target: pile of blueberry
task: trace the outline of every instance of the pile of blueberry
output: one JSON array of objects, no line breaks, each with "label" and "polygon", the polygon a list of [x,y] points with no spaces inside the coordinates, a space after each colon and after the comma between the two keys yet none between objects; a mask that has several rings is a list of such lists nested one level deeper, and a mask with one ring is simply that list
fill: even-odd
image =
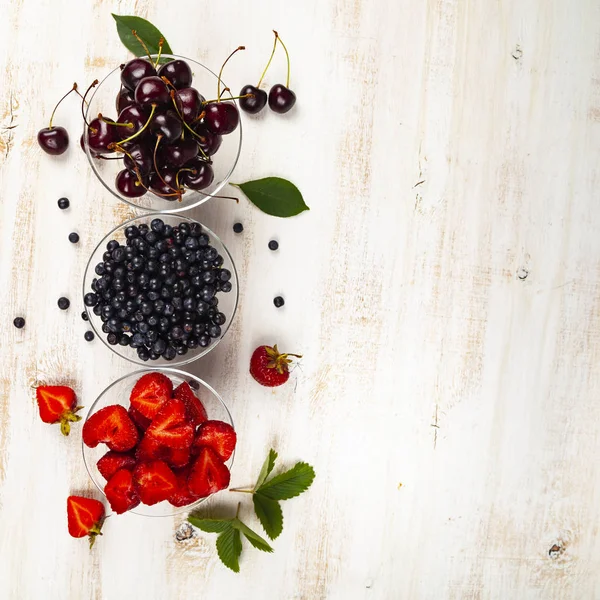
[{"label": "pile of blueberry", "polygon": [[109,344],[127,346],[137,349],[137,356],[143,361],[160,359],[172,360],[177,356],[199,347],[207,347],[213,339],[220,337],[226,317],[218,308],[218,293],[232,291],[231,272],[223,267],[224,259],[210,243],[210,239],[199,224],[185,221],[174,227],[155,217],[150,224],[130,225],[125,229],[126,245],[114,240],[109,241],[100,263],[95,266],[96,275],[91,284],[91,291],[84,296],[84,304],[103,321],[102,329]]}]

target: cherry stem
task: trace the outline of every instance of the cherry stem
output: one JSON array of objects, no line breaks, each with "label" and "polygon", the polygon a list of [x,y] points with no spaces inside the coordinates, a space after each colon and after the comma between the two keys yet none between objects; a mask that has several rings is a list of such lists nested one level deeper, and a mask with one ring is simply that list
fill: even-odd
[{"label": "cherry stem", "polygon": [[97,154],[93,156],[96,158],[104,160],[121,160],[124,158],[120,156],[112,157],[108,157],[101,154]]},{"label": "cherry stem", "polygon": [[[188,129],[192,134],[194,136],[198,138],[198,139],[202,139],[200,135],[198,134],[188,125],[180,111],[175,99],[176,91],[174,88],[170,93],[171,98],[173,102],[174,107],[184,127]],[[208,156],[199,145],[199,149],[202,154],[204,158],[208,160]],[[168,81],[164,76],[162,80]]]},{"label": "cherry stem", "polygon": [[225,66],[231,57],[237,52],[241,50],[245,50],[245,46],[240,46],[234,50],[227,58],[223,64],[220,70],[218,78],[217,97],[217,101],[220,101],[221,93],[220,89],[221,79],[222,74]]},{"label": "cherry stem", "polygon": [[51,115],[49,123],[49,129],[52,129],[52,124],[55,113],[58,107],[64,99],[74,91],[77,91],[77,83],[74,83],[72,88],[59,100],[54,109]]},{"label": "cherry stem", "polygon": [[[82,106],[81,104],[82,117],[86,125],[90,130],[90,124],[87,122],[84,110],[84,104],[86,104],[86,98],[90,90],[94,87],[99,83],[97,79],[95,79],[85,92],[82,98]],[[96,129],[92,129],[93,132],[96,133]]]},{"label": "cherry stem", "polygon": [[290,59],[288,51],[285,45],[281,39],[276,31],[274,31],[274,32],[276,36],[276,41],[278,40],[281,44],[284,49],[286,55],[287,61],[287,76],[286,87],[290,88],[289,87],[290,83]]},{"label": "cherry stem", "polygon": [[153,164],[157,175],[164,185],[170,188],[174,193],[178,191],[170,185],[166,181],[161,174],[156,160],[158,147],[163,137],[160,133],[157,137],[157,139],[153,153]]},{"label": "cherry stem", "polygon": [[153,64],[153,61],[149,50],[146,44],[142,39],[137,33],[135,29],[131,31],[132,34],[137,40],[143,48],[147,55],[151,63]]},{"label": "cherry stem", "polygon": [[[256,95],[253,93],[246,93],[248,94],[241,95],[236,97],[226,98],[226,101],[231,100],[243,99],[244,98],[253,97]],[[220,98],[209,100],[203,102],[203,105],[210,104],[208,103],[221,102]],[[230,90],[229,89],[229,88],[224,88],[223,93]]]},{"label": "cherry stem", "polygon": [[[194,169],[188,168],[183,168],[176,172],[176,177],[175,177],[177,189],[181,191],[181,187],[179,181],[179,174],[182,172],[189,172],[196,173],[198,172]],[[180,194],[179,200],[180,202],[182,201],[182,197]]]},{"label": "cherry stem", "polygon": [[152,109],[149,117],[147,121],[144,126],[131,136],[130,137],[120,141],[119,144],[123,144],[133,140],[146,130],[152,120],[157,105],[152,103]]},{"label": "cherry stem", "polygon": [[105,118],[102,114],[103,113],[98,113],[98,118],[104,122],[110,125],[117,126],[123,126],[128,128],[131,129],[134,127],[134,124],[129,122],[125,123],[121,123],[113,121],[110,119]]},{"label": "cherry stem", "polygon": [[157,68],[160,60],[163,48],[164,42],[165,41],[163,37],[162,36],[159,40],[158,45],[158,52],[157,56],[156,61],[154,64],[154,67]]},{"label": "cherry stem", "polygon": [[272,61],[277,45],[278,34],[274,29],[273,31],[275,35],[275,36],[273,48],[271,55],[265,68],[256,87],[259,88]]}]

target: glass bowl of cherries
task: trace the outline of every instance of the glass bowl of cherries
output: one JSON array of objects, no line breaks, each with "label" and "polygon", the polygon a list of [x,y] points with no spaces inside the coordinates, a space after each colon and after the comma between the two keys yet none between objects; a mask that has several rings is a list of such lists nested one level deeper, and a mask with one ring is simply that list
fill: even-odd
[{"label": "glass bowl of cherries", "polygon": [[236,165],[241,150],[242,128],[235,100],[218,75],[205,66],[188,58],[163,54],[133,59],[113,70],[89,95],[81,144],[87,155],[93,171],[104,186],[119,199],[133,206],[155,212],[177,212],[190,209],[219,194],[228,181]]},{"label": "glass bowl of cherries", "polygon": [[97,336],[119,356],[137,364],[151,363],[157,366],[181,366],[202,357],[219,343],[226,333],[234,317],[238,301],[238,280],[233,260],[226,247],[214,233],[196,221],[179,215],[167,214],[150,214],[126,221],[107,234],[92,253],[86,267],[83,283],[83,299],[89,321]]}]

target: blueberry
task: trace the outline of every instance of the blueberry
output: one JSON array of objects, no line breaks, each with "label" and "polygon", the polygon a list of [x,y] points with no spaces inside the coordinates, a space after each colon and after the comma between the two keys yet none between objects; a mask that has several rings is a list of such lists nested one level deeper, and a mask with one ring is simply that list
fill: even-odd
[{"label": "blueberry", "polygon": [[[189,337],[186,341],[186,346],[190,349],[194,349],[198,347],[198,339],[195,337]],[[190,385],[191,387],[191,382]],[[199,388],[194,388],[197,389]]]},{"label": "blueberry", "polygon": [[139,234],[142,236],[144,236],[148,233],[149,229],[148,225],[146,224],[141,224],[138,229],[139,229]]},{"label": "blueberry", "polygon": [[140,347],[137,351],[139,359],[145,362],[149,360],[149,354],[145,349]]},{"label": "blueberry", "polygon": [[213,322],[217,325],[222,325],[226,322],[226,318],[224,314],[220,312],[218,312],[213,318]]},{"label": "blueberry", "polygon": [[62,210],[69,208],[70,204],[69,198],[63,197],[58,200],[58,207]]},{"label": "blueberry", "polygon": [[93,307],[93,312],[96,316],[100,316],[101,312],[101,306],[99,305],[97,305]]},{"label": "blueberry", "polygon": [[159,337],[158,331],[150,329],[145,335],[148,343],[153,343],[157,341]]},{"label": "blueberry", "polygon": [[274,305],[278,308],[282,307],[284,304],[285,302],[283,298],[284,297],[278,296],[273,299],[273,301]]},{"label": "blueberry", "polygon": [[176,340],[182,339],[184,336],[184,332],[182,328],[177,326],[176,326],[172,328],[170,333],[171,333],[172,338]]},{"label": "blueberry", "polygon": [[198,242],[200,247],[205,247],[209,245],[210,239],[208,235],[203,233],[199,236],[198,237]]},{"label": "blueberry", "polygon": [[193,379],[189,379],[187,382],[192,389],[198,390],[200,389],[200,385],[197,381]]},{"label": "blueberry", "polygon": [[152,346],[152,351],[160,355],[161,355],[166,351],[167,347],[167,345],[164,339],[160,338],[156,340]]},{"label": "blueberry", "polygon": [[85,321],[89,321],[89,318],[86,311],[83,311],[81,314],[81,318]]},{"label": "blueberry", "polygon": [[269,240],[268,246],[270,250],[275,251],[278,249],[279,245],[277,241],[275,240],[271,240],[270,242]]},{"label": "blueberry", "polygon": [[100,276],[104,274],[105,272],[105,268],[103,263],[100,263],[96,265],[95,269],[95,273]]},{"label": "blueberry", "polygon": [[225,269],[220,269],[218,273],[218,279],[222,282],[226,282],[230,280],[231,278],[231,273],[229,270]]},{"label": "blueberry", "polygon": [[132,337],[131,344],[131,346],[135,348],[139,348],[143,346],[145,343],[145,337],[143,334],[139,333],[135,333]]},{"label": "blueberry", "polygon": [[98,296],[94,293],[87,293],[84,297],[84,304],[89,307],[93,307],[94,306],[98,303]]},{"label": "blueberry", "polygon": [[131,343],[131,337],[125,334],[122,334],[119,338],[119,345],[124,346],[129,346]]},{"label": "blueberry", "polygon": [[16,328],[20,329],[24,327],[25,325],[25,319],[21,317],[17,317],[13,320],[13,324]]},{"label": "blueberry", "polygon": [[172,346],[168,346],[163,355],[164,358],[169,361],[174,359],[176,356],[176,349]]},{"label": "blueberry", "polygon": [[197,306],[197,302],[193,299],[195,298],[187,297],[183,300],[183,308],[187,311],[192,311],[196,310]]},{"label": "blueberry", "polygon": [[211,338],[207,335],[201,335],[198,340],[199,346],[202,347],[207,347],[211,342]]},{"label": "blueberry", "polygon": [[221,285],[221,291],[225,292],[226,293],[230,292],[232,289],[232,285],[230,281],[226,281],[228,282],[223,282]]},{"label": "blueberry", "polygon": [[208,335],[212,338],[216,338],[220,336],[221,334],[221,329],[218,325],[214,324],[208,326],[207,331]]},{"label": "blueberry", "polygon": [[202,299],[206,302],[212,299],[214,296],[216,292],[215,287],[211,285],[206,285],[200,289]]},{"label": "blueberry", "polygon": [[84,339],[89,342],[93,341],[95,336],[93,332],[94,331],[86,331],[84,335]]},{"label": "blueberry", "polygon": [[112,332],[107,335],[107,342],[111,345],[115,345],[119,342],[119,338],[117,334],[118,333]]},{"label": "blueberry", "polygon": [[197,238],[195,237],[187,237],[185,241],[185,247],[190,250],[194,250],[198,248],[199,247],[199,243]]},{"label": "blueberry", "polygon": [[68,298],[64,297],[60,297],[57,302],[58,306],[61,310],[66,310],[70,307],[70,302]]},{"label": "blueberry", "polygon": [[206,270],[208,271],[203,271],[201,277],[203,282],[209,284],[214,282],[216,278],[215,272],[212,270]]},{"label": "blueberry", "polygon": [[233,231],[236,233],[241,233],[243,230],[243,224],[238,222],[233,225]]},{"label": "blueberry", "polygon": [[128,226],[125,230],[125,235],[127,239],[131,239],[136,238],[139,236],[139,232],[138,228],[134,225],[130,225],[132,226]]},{"label": "blueberry", "polygon": [[118,263],[124,261],[126,257],[125,250],[125,248],[119,246],[112,251],[112,257],[114,261]]},{"label": "blueberry", "polygon": [[108,252],[112,253],[112,252],[120,246],[119,242],[115,240],[112,240],[108,242],[106,247]]},{"label": "blueberry", "polygon": [[177,354],[182,356],[188,353],[188,347],[184,345],[185,346],[178,346],[176,350]]},{"label": "blueberry", "polygon": [[164,230],[165,224],[163,220],[159,218],[158,218],[151,220],[151,225],[150,225],[153,232],[158,233],[162,233]]}]

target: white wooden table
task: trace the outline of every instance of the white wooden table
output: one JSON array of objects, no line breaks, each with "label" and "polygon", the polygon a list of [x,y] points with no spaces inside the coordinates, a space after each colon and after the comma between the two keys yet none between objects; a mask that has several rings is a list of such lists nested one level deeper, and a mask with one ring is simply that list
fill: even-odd
[{"label": "white wooden table", "polygon": [[[0,379],[0,597],[4,599],[348,599],[600,599],[600,433],[600,5],[593,0],[436,0],[201,2],[0,0],[0,88],[0,303],[2,307]],[[112,380],[134,368],[96,342],[84,342],[79,293],[85,261],[99,238],[134,213],[104,192],[78,147],[79,118],[74,99],[60,110],[57,120],[72,132],[72,148],[60,159],[43,154],[34,140],[56,101],[75,79],[82,86],[128,58],[118,39],[110,12],[144,15],[163,30],[175,51],[217,68],[229,51],[241,43],[249,49],[230,63],[227,79],[238,86],[256,80],[272,45],[271,28],[277,28],[290,49],[297,106],[286,118],[270,113],[245,123],[245,145],[236,175],[238,181],[275,174],[295,181],[312,210],[288,221],[265,216],[246,202],[213,201],[190,214],[224,236],[241,276],[241,304],[231,331],[217,349],[189,369],[219,389],[230,406],[240,433],[232,485],[251,485],[271,445],[289,466],[299,458],[314,464],[318,477],[308,493],[284,505],[285,527],[272,556],[245,547],[238,576],[221,566],[210,533],[177,542],[176,533],[185,519],[111,518],[93,552],[66,533],[65,498],[70,492],[93,490],[81,459],[79,426],[67,440],[39,420],[31,385],[70,381],[87,407]],[[273,392],[259,387],[247,374],[252,348],[265,341],[305,355],[290,384]],[[285,79],[282,53],[267,77],[267,86]],[[234,508],[239,495],[223,491],[212,504]],[[62,313],[55,304],[61,294],[71,297],[72,309]],[[59,211],[55,202],[63,195],[72,200],[69,212]],[[258,527],[245,497],[241,515]],[[17,314],[28,320],[24,331],[11,326]],[[286,307],[276,311],[271,298],[284,294]],[[281,242],[277,254],[266,249],[272,236]],[[76,247],[66,240],[73,229],[82,236]],[[241,236],[231,230],[238,219],[246,226]]]}]

